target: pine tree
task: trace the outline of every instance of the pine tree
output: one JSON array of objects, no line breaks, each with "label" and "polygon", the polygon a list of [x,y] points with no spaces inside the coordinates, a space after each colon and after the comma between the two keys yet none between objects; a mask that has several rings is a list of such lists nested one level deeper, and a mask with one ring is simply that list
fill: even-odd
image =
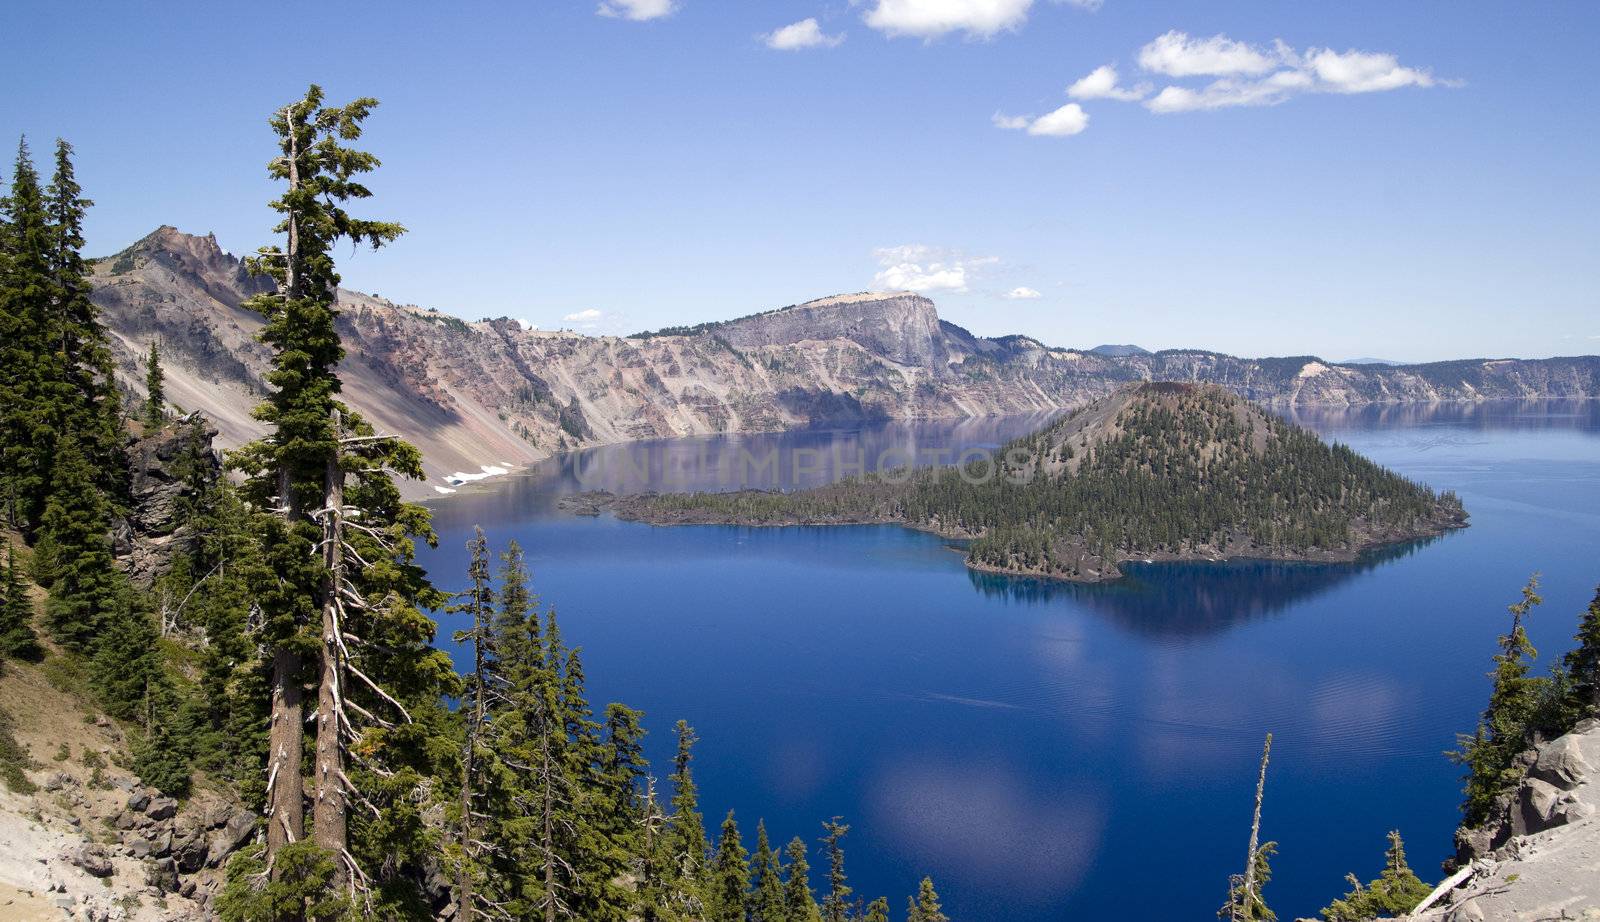
[{"label": "pine tree", "polygon": [[1407,864],[1401,836],[1397,830],[1388,834],[1389,842],[1384,869],[1379,878],[1364,887],[1353,873],[1346,876],[1352,887],[1350,892],[1321,911],[1322,917],[1329,922],[1363,922],[1381,917],[1399,917],[1409,912],[1430,893],[1431,888],[1417,877]]},{"label": "pine tree", "polygon": [[0,440],[0,495],[6,519],[31,539],[38,528],[51,490],[51,461],[61,430],[59,386],[66,376],[60,366],[59,337],[54,331],[54,284],[50,261],[53,239],[44,195],[25,140],[19,141],[9,196],[4,199],[5,220],[0,223],[4,278],[0,278],[0,314],[5,328],[0,330]]},{"label": "pine tree", "polygon": [[0,656],[30,661],[41,659],[43,651],[33,628],[33,603],[16,565],[12,549],[8,544],[5,548],[4,565],[0,570]]},{"label": "pine tree", "polygon": [[[337,364],[344,354],[336,325],[334,246],[342,240],[379,247],[404,233],[401,225],[355,218],[343,205],[371,194],[356,178],[379,165],[376,156],[343,145],[357,139],[376,101],[364,97],[342,107],[325,106],[321,88],[313,85],[302,99],[278,111],[270,121],[281,149],[267,171],[288,188],[273,204],[287,245],[262,248],[248,266],[276,281],[276,290],[246,303],[267,318],[260,336],[274,351],[268,399],[256,412],[273,436],[240,449],[230,460],[247,475],[247,498],[259,508],[276,510],[278,522],[264,525],[261,542],[278,586],[258,595],[265,619],[260,639],[271,652],[267,865],[288,845],[304,836],[303,695],[307,681],[317,686],[313,842],[333,857],[337,887],[388,908],[420,898],[415,880],[436,833],[424,820],[423,782],[439,770],[433,739],[446,728],[436,716],[438,696],[456,685],[447,657],[430,646],[435,626],[422,612],[440,601],[413,558],[413,539],[432,538],[425,509],[401,501],[390,474],[421,477],[420,454],[400,440],[379,436],[338,402]],[[373,807],[352,815],[352,797]]]},{"label": "pine tree", "polygon": [[948,917],[943,913],[938,894],[930,877],[924,877],[920,884],[917,898],[908,899],[908,922],[949,922]]},{"label": "pine tree", "polygon": [[146,385],[147,395],[144,412],[144,423],[147,430],[152,431],[159,429],[164,425],[165,413],[164,372],[161,365],[158,343],[152,341],[146,359]]},{"label": "pine tree", "polygon": [[92,299],[88,265],[82,256],[84,219],[93,202],[82,196],[72,160],[73,148],[66,140],[56,140],[54,170],[46,195],[50,229],[50,248],[48,256],[54,290],[53,328],[61,346],[57,369],[65,376],[57,391],[62,401],[62,431],[74,435],[97,473],[97,484],[117,504],[126,494],[126,460],[123,454],[120,396],[115,383],[114,364],[97,306]]},{"label": "pine tree", "polygon": [[672,910],[691,918],[697,918],[707,903],[706,876],[706,861],[708,845],[703,818],[698,809],[698,791],[691,768],[693,746],[698,741],[687,721],[679,720],[675,727],[677,743],[673,774],[669,778],[673,786],[672,810],[662,843],[669,892],[667,898]]},{"label": "pine tree", "polygon": [[786,846],[787,864],[787,877],[784,888],[784,904],[787,922],[818,922],[821,918],[810,884],[806,845],[803,839],[796,837]]},{"label": "pine tree", "polygon": [[1538,711],[1545,680],[1528,674],[1537,652],[1530,642],[1524,626],[1525,617],[1543,600],[1537,593],[1539,580],[1536,573],[1522,590],[1522,597],[1508,609],[1512,617],[1511,630],[1499,639],[1500,652],[1495,656],[1494,683],[1489,702],[1473,737],[1460,737],[1460,748],[1451,756],[1455,761],[1468,767],[1462,811],[1464,824],[1470,827],[1479,825],[1488,820],[1496,797],[1520,779],[1521,771],[1516,764],[1516,756],[1525,748],[1531,725]]},{"label": "pine tree", "polygon": [[474,659],[473,671],[466,677],[466,696],[462,708],[466,729],[462,755],[457,845],[457,919],[469,922],[478,916],[478,906],[474,894],[476,883],[485,873],[483,854],[488,848],[477,835],[476,820],[484,785],[482,775],[491,770],[485,737],[490,715],[490,698],[502,696],[504,683],[497,671],[492,620],[494,613],[487,539],[480,527],[468,543],[470,587],[459,596],[460,602],[448,608],[447,612],[469,615],[472,627],[454,634],[456,644],[471,642]]},{"label": "pine tree", "polygon": [[1595,596],[1580,619],[1580,625],[1576,636],[1577,646],[1564,657],[1564,668],[1570,682],[1567,705],[1567,720],[1573,723],[1586,717],[1600,716],[1600,587],[1597,587]]},{"label": "pine tree", "polygon": [[744,922],[750,869],[747,852],[742,844],[734,813],[730,810],[721,827],[718,843],[710,868],[711,882],[705,922]]},{"label": "pine tree", "polygon": [[49,500],[41,519],[41,538],[35,556],[36,575],[51,589],[44,616],[50,635],[69,650],[88,653],[103,619],[116,603],[121,581],[114,565],[110,536],[110,509],[95,482],[95,475],[76,438],[70,436],[61,441],[56,452]]},{"label": "pine tree", "polygon": [[829,861],[829,888],[822,905],[822,917],[825,922],[848,922],[849,910],[849,898],[853,890],[847,885],[844,867],[844,857],[841,838],[849,831],[849,826],[841,823],[841,817],[836,816],[823,824],[827,834],[824,841]]},{"label": "pine tree", "polygon": [[1255,851],[1252,869],[1252,881],[1248,886],[1240,876],[1234,876],[1227,901],[1217,912],[1218,919],[1237,920],[1241,922],[1275,922],[1277,916],[1265,903],[1262,891],[1271,878],[1270,860],[1277,852],[1277,842],[1270,841],[1261,844]]},{"label": "pine tree", "polygon": [[758,823],[757,836],[757,845],[752,862],[753,881],[747,902],[747,910],[750,922],[786,922],[788,915],[784,890],[783,871],[779,857],[771,846],[765,825],[763,821]]},{"label": "pine tree", "polygon": [[878,897],[868,904],[863,922],[889,922],[889,903],[886,897]]}]

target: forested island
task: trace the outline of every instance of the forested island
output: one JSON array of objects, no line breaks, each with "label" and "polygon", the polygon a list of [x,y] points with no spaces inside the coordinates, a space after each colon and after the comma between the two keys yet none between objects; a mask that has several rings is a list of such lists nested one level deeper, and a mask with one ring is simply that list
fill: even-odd
[{"label": "forested island", "polygon": [[587,493],[567,503],[575,511],[609,504],[619,517],[662,525],[697,524],[783,525],[897,524],[969,541],[968,566],[985,571],[1095,582],[1119,578],[1123,561],[1213,559],[1233,557],[1347,562],[1369,548],[1431,536],[1466,525],[1467,515],[1455,494],[1435,492],[1269,413],[1218,385],[1156,382],[1131,385],[1033,433],[956,467],[928,467],[875,472],[810,490],[608,496]]}]

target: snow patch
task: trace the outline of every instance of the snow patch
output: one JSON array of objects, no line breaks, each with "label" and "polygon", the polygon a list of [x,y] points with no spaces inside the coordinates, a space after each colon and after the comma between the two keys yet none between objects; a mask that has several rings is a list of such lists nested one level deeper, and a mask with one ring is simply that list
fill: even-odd
[{"label": "snow patch", "polygon": [[434,488],[438,493],[447,495],[457,492],[455,489],[435,485]]},{"label": "snow patch", "polygon": [[453,486],[459,486],[466,483],[483,480],[489,477],[503,475],[509,473],[509,467],[497,465],[482,465],[479,473],[471,473],[458,471],[446,476],[444,479]]}]

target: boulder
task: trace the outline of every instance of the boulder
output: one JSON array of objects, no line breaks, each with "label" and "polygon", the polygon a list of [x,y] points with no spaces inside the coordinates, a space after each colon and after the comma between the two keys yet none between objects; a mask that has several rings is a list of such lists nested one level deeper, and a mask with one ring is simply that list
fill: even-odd
[{"label": "boulder", "polygon": [[194,873],[206,866],[210,858],[211,849],[203,836],[195,835],[190,838],[179,840],[172,849],[172,855],[182,873]]},{"label": "boulder", "polygon": [[139,813],[143,813],[150,805],[152,798],[148,792],[136,789],[130,795],[127,802],[127,809],[132,812]]},{"label": "boulder", "polygon": [[92,876],[99,878],[105,878],[113,875],[114,867],[103,847],[96,845],[85,845],[73,851],[66,856],[69,862]]},{"label": "boulder", "polygon": [[176,892],[179,887],[178,867],[171,857],[145,861],[146,884],[164,893]]},{"label": "boulder", "polygon": [[1516,803],[1511,813],[1511,831],[1513,836],[1531,835],[1581,819],[1593,812],[1592,807],[1579,801],[1571,794],[1545,781],[1530,777],[1518,788]]},{"label": "boulder", "polygon": [[153,851],[151,842],[145,838],[139,837],[134,837],[127,845],[129,855],[134,858],[139,859],[144,859],[150,857]]},{"label": "boulder", "polygon": [[169,797],[161,796],[151,800],[148,807],[145,811],[150,818],[156,820],[164,820],[169,819],[176,815],[178,807],[177,801]]},{"label": "boulder", "polygon": [[1594,770],[1584,759],[1577,736],[1569,733],[1541,747],[1534,763],[1529,771],[1530,776],[1565,791],[1569,791],[1577,787]]},{"label": "boulder", "polygon": [[258,819],[254,813],[246,810],[236,810],[220,830],[213,834],[209,855],[206,863],[213,866],[220,866],[227,856],[244,845],[253,837]]}]

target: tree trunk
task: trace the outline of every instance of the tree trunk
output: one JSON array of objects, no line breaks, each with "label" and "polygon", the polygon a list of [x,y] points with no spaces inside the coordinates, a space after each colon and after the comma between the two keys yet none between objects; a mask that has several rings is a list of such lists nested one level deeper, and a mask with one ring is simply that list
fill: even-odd
[{"label": "tree trunk", "polygon": [[[335,856],[334,885],[343,887],[349,879],[344,857],[348,841],[347,796],[340,722],[342,707],[342,645],[339,605],[339,596],[344,577],[343,556],[344,477],[337,446],[327,460],[324,487],[324,573],[321,588],[321,669],[317,711],[314,828],[315,843]],[[336,444],[341,430],[339,410],[330,411],[332,436]]]},{"label": "tree trunk", "polygon": [[1256,887],[1255,879],[1259,839],[1259,831],[1264,793],[1265,778],[1273,734],[1267,733],[1261,759],[1247,861],[1244,878],[1244,912],[1243,919],[1255,919]]}]

